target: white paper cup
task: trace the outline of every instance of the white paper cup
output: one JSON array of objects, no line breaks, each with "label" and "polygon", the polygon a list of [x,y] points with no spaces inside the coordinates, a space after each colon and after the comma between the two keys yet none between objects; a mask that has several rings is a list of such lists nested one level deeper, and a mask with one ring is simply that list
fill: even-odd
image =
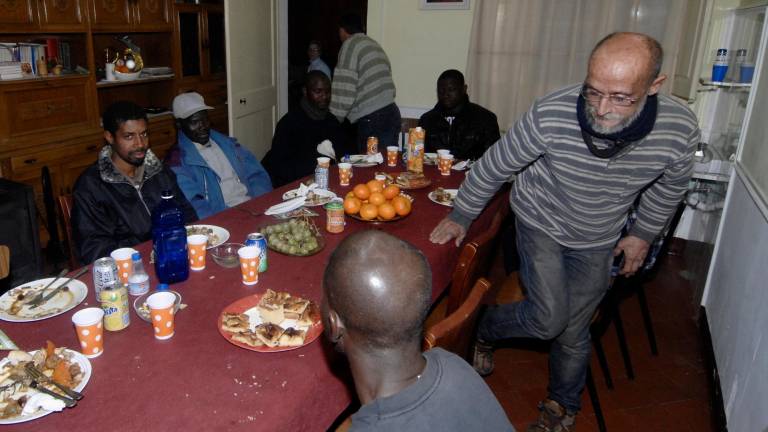
[{"label": "white paper cup", "polygon": [[446,149],[438,149],[437,151],[438,157],[442,155],[451,155],[450,150]]},{"label": "white paper cup", "polygon": [[91,307],[83,309],[75,313],[71,318],[74,325],[81,348],[81,352],[88,358],[95,358],[99,356],[103,353],[103,323],[104,311],[100,308]]},{"label": "white paper cup", "polygon": [[206,263],[206,249],[208,238],[206,235],[196,234],[187,237],[188,249],[188,256],[190,264],[190,269],[194,271],[200,271],[205,269]]},{"label": "white paper cup", "polygon": [[156,339],[163,340],[171,338],[175,333],[175,323],[174,321],[176,296],[172,292],[163,291],[152,294],[147,299],[147,305],[150,310],[150,318],[153,326],[154,336]]},{"label": "white paper cup", "polygon": [[138,251],[132,248],[120,248],[113,251],[109,256],[114,259],[118,270],[118,276],[123,283],[127,285],[128,283],[128,279],[131,275],[133,270],[132,267],[132,254]]},{"label": "white paper cup", "polygon": [[258,278],[259,274],[258,270],[259,266],[259,257],[262,250],[257,246],[246,246],[238,249],[238,254],[240,262],[242,280],[243,284],[248,285],[254,285],[258,283]]},{"label": "white paper cup", "polygon": [[147,305],[150,309],[162,309],[167,308],[173,306],[176,300],[176,295],[170,292],[166,291],[162,291],[160,292],[154,293],[147,297],[146,301]]}]

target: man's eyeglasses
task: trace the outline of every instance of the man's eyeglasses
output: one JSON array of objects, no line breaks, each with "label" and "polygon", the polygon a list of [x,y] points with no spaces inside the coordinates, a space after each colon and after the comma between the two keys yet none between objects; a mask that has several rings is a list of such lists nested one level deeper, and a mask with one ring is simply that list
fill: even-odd
[{"label": "man's eyeglasses", "polygon": [[585,100],[591,103],[599,104],[603,98],[608,98],[609,102],[614,106],[629,107],[636,103],[640,99],[617,94],[606,95],[586,85],[582,87],[580,94]]}]

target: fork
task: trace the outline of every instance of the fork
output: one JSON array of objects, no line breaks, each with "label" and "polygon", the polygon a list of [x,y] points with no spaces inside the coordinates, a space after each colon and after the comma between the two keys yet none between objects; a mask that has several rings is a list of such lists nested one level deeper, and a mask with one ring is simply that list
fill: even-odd
[{"label": "fork", "polygon": [[61,395],[46,388],[40,383],[32,378],[29,382],[30,386],[40,392],[48,395],[63,401],[66,407],[70,408],[74,407],[77,403],[77,401],[68,397]]},{"label": "fork", "polygon": [[46,285],[33,299],[29,301],[29,304],[34,304],[39,303],[42,299],[44,295],[46,289],[53,285],[57,280],[65,276],[69,271],[66,267],[60,271],[61,272]]},{"label": "fork", "polygon": [[70,388],[51,379],[45,375],[31,363],[27,363],[25,366],[25,370],[30,377],[38,381],[54,385],[62,391],[69,397],[75,400],[79,400],[83,398],[83,394],[80,393]]},{"label": "fork", "polygon": [[71,282],[84,274],[89,271],[89,267],[84,267],[75,274],[69,278],[62,284],[60,285],[40,299],[35,299],[29,303],[29,308],[32,309],[36,308],[47,301],[54,297],[57,293],[63,289],[67,288],[67,285]]}]

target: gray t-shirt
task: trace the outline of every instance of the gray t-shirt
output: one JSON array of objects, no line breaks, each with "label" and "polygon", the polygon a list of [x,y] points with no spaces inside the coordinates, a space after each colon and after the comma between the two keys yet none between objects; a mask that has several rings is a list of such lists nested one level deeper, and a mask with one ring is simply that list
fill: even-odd
[{"label": "gray t-shirt", "polygon": [[219,177],[219,185],[227,207],[232,207],[246,201],[250,198],[247,193],[247,188],[240,180],[226,156],[215,141],[209,139],[209,145],[201,145],[198,143],[194,143],[200,154],[208,165]]},{"label": "gray t-shirt", "polygon": [[365,405],[351,417],[352,423],[350,431],[431,431],[449,432],[482,431],[515,431],[496,398],[480,376],[461,358],[440,348],[436,348],[424,353],[427,364],[418,381],[393,396],[377,399]]}]

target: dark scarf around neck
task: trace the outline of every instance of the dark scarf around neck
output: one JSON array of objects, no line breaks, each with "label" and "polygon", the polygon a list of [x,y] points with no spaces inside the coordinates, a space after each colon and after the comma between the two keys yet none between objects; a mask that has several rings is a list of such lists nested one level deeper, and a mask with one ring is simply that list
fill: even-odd
[{"label": "dark scarf around neck", "polygon": [[309,102],[305,95],[300,102],[300,106],[303,111],[313,120],[325,120],[329,112],[327,109],[323,110],[309,103]]},{"label": "dark scarf around neck", "polygon": [[[603,134],[596,131],[591,127],[587,118],[585,101],[583,97],[579,96],[577,102],[577,115],[583,139],[591,153],[600,158],[609,158],[615,155],[628,146],[642,139],[652,131],[655,123],[658,107],[658,99],[657,95],[647,96],[646,102],[639,116],[625,128],[612,134]],[[602,149],[595,146],[592,139],[595,138],[613,142],[606,148]]]}]

